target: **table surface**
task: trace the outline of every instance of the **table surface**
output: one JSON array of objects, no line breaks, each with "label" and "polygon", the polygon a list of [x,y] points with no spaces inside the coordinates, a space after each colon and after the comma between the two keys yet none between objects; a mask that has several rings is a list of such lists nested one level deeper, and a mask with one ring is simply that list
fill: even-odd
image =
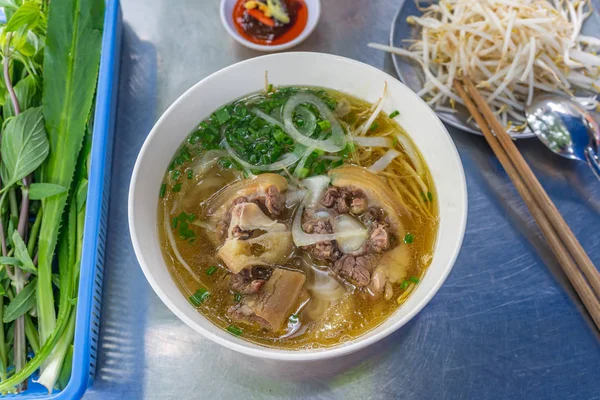
[{"label": "table surface", "polygon": [[[297,365],[249,358],[216,345],[179,321],[161,302],[146,281],[134,255],[127,227],[127,192],[133,165],[144,139],[161,113],[190,86],[212,73],[235,62],[260,55],[235,43],[226,33],[219,20],[217,0],[122,0],[124,33],[105,272],[99,361],[95,385],[87,392],[86,399],[256,398],[367,399],[393,398],[422,399],[508,399],[513,398],[600,399],[600,341],[589,318],[506,175],[483,138],[449,128],[464,163],[469,193],[469,216],[463,247],[449,278],[426,308],[393,336],[356,354],[326,362]],[[296,50],[332,53],[366,62],[395,75],[390,56],[365,46],[369,42],[388,43],[391,25],[399,0],[323,0],[323,16],[315,33]],[[600,185],[586,165],[558,158],[532,139],[517,144],[596,265],[600,265]]]}]

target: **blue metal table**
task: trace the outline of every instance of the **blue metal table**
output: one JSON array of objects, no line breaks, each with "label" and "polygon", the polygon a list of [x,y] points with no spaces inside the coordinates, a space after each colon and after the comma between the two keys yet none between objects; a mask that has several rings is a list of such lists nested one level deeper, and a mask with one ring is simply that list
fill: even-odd
[{"label": "blue metal table", "polygon": [[[129,237],[127,222],[127,191],[132,168],[141,144],[157,118],[185,89],[216,70],[238,61],[259,55],[234,43],[219,23],[217,0],[153,0],[122,0],[125,27],[122,57],[122,74],[113,170],[99,360],[95,384],[85,397],[89,399],[256,398],[387,399],[600,399],[600,340],[589,318],[508,179],[483,138],[450,129],[466,170],[470,204],[467,231],[462,251],[449,278],[430,304],[412,321],[386,340],[354,355],[326,362],[295,365],[251,359],[211,343],[178,320],[153,293],[137,264]],[[324,11],[318,29],[298,50],[327,52],[361,60],[394,74],[390,56],[366,47],[369,41],[388,43],[390,26],[397,7],[394,0],[323,0]],[[585,165],[559,159],[532,139],[517,144],[596,265],[600,265],[600,184]]]}]

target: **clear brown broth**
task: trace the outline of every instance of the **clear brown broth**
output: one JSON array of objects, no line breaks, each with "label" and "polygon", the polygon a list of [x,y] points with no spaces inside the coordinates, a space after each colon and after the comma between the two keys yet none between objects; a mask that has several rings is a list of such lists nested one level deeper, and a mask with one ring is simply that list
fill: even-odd
[{"label": "clear brown broth", "polygon": [[[208,288],[210,295],[198,309],[206,318],[224,330],[233,323],[227,316],[227,309],[235,303],[234,294],[228,287],[227,268],[216,256],[218,248],[203,228],[191,225],[197,236],[192,244],[175,235],[175,243],[181,255],[201,281],[197,282],[177,259],[166,235],[167,229],[171,229],[171,219],[181,211],[195,214],[200,222],[206,215],[206,200],[225,186],[242,178],[240,172],[215,165],[202,179],[183,179],[180,192],[175,193],[168,190],[158,205],[159,235],[164,257],[170,272],[183,294],[188,298],[200,287]],[[242,338],[261,345],[285,349],[302,349],[328,347],[358,337],[379,325],[395,312],[409,296],[416,284],[412,283],[404,289],[398,284],[394,284],[391,300],[385,300],[382,295],[376,299],[348,285],[346,295],[329,306],[324,315],[317,322],[308,317],[312,299],[298,304],[297,321],[290,321],[283,331],[272,332],[260,327],[236,323],[243,331]],[[438,222],[437,199],[432,178],[422,158],[421,162],[425,169],[422,179],[428,185],[432,201],[423,201],[429,196],[425,194],[408,196],[403,200],[411,211],[411,216],[400,216],[406,230],[415,236],[414,242],[409,245],[411,261],[406,277],[422,278],[430,262],[437,234]],[[358,125],[368,117],[371,104],[336,91],[326,90],[328,95],[339,101],[345,99],[350,104],[352,112],[339,119],[345,126]],[[302,271],[307,277],[306,287],[315,281],[315,270],[304,261],[307,257],[297,249],[283,267]],[[344,160],[346,164],[370,165],[382,155],[385,150],[357,148],[357,156],[353,159]],[[406,188],[418,186],[415,179],[410,173],[399,168],[389,167],[386,171],[398,177],[384,176],[389,181],[396,181]],[[376,120],[379,126],[370,136],[382,135],[390,132],[404,133],[400,126],[382,113]],[[294,210],[289,208],[281,218],[289,223]],[[399,145],[396,145],[404,160],[414,167],[412,162]],[[206,273],[211,266],[218,266],[218,271],[211,276]],[[165,176],[165,183],[170,180],[168,172]],[[415,200],[423,202],[417,205]]]}]

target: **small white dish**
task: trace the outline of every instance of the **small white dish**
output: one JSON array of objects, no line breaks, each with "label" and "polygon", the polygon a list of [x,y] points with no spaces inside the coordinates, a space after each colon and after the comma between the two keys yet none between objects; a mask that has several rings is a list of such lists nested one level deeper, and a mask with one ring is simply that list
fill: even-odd
[{"label": "small white dish", "polygon": [[305,28],[297,37],[290,41],[279,45],[263,45],[254,43],[244,38],[236,29],[233,19],[233,11],[238,0],[221,0],[220,11],[221,22],[230,36],[239,43],[248,48],[259,51],[268,52],[275,52],[289,49],[303,42],[315,29],[320,18],[321,12],[321,4],[320,0],[303,0],[308,10],[308,17]]},{"label": "small white dish", "polygon": [[[326,359],[352,353],[386,337],[410,321],[431,299],[450,273],[461,246],[465,230],[467,214],[467,188],[461,160],[449,133],[431,108],[409,88],[391,76],[367,64],[337,56],[319,53],[292,52],[269,55],[250,59],[225,68],[204,79],[185,92],[159,119],[145,141],[137,159],[130,184],[128,211],[129,227],[134,249],[141,267],[148,281],[161,300],[184,322],[204,336],[226,347],[245,354],[266,359],[301,361]],[[164,174],[174,154],[183,141],[198,123],[219,107],[263,88],[265,71],[273,86],[321,86],[344,92],[372,103],[377,101],[386,82],[388,88],[382,111],[388,114],[397,109],[401,113],[396,119],[412,138],[428,165],[435,183],[439,207],[439,228],[432,261],[422,280],[404,304],[380,325],[357,338],[332,347],[308,350],[288,350],[265,347],[243,340],[216,326],[193,307],[179,289],[165,264],[158,235],[157,216],[159,193]]]}]

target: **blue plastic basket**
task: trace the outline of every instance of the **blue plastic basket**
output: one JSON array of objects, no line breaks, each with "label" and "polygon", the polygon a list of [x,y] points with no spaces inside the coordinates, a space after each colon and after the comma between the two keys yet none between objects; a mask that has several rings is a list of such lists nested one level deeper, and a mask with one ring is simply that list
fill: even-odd
[{"label": "blue plastic basket", "polygon": [[46,388],[29,380],[28,389],[24,392],[17,395],[9,395],[8,398],[29,399],[80,399],[93,382],[96,368],[101,305],[101,297],[104,269],[104,257],[110,187],[112,156],[119,74],[122,27],[119,0],[107,0],[97,92],[90,166],[90,171],[83,243],[74,343],[74,348],[71,378],[64,390],[48,395]]}]

